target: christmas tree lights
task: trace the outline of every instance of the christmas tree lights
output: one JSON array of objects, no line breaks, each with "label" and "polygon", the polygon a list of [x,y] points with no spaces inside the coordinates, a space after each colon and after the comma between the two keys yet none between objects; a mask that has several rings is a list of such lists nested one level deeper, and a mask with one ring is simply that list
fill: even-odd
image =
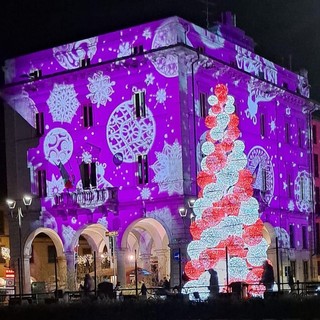
[{"label": "christmas tree lights", "polygon": [[259,216],[259,203],[253,196],[253,177],[250,171],[246,169],[247,158],[244,153],[245,147],[244,143],[238,139],[240,135],[239,124],[239,119],[235,113],[234,98],[228,94],[227,86],[219,84],[215,87],[214,94],[209,97],[208,101],[211,107],[205,121],[207,127],[206,140],[203,144],[201,150],[204,156],[201,162],[201,170],[197,177],[197,183],[200,188],[198,197],[193,206],[195,218],[190,227],[190,231],[193,239],[188,245],[187,250],[190,260],[186,263],[185,272],[190,280],[183,286],[187,293],[198,291],[202,299],[206,299],[209,294],[208,289],[210,276],[208,269],[213,268],[218,272],[220,288],[226,290],[232,282],[243,282],[247,284],[252,295],[261,295],[265,288],[258,284],[263,270],[262,266],[267,257],[268,244],[262,237],[263,224]]}]

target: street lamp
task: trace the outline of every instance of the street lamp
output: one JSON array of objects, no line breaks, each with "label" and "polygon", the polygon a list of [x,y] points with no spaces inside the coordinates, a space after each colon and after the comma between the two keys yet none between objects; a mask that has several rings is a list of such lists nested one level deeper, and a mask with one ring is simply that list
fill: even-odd
[{"label": "street lamp", "polygon": [[[18,268],[19,290],[20,299],[21,299],[24,291],[23,289],[24,283],[24,264],[22,250],[22,235],[21,231],[22,221],[23,216],[22,209],[21,207],[18,207],[17,218],[18,218],[19,244],[19,257],[17,260]],[[15,209],[17,201],[15,200],[7,199],[6,201],[9,209],[11,217],[13,218],[13,210]],[[32,197],[25,195],[22,200],[24,205],[25,205],[27,211],[32,202]]]}]

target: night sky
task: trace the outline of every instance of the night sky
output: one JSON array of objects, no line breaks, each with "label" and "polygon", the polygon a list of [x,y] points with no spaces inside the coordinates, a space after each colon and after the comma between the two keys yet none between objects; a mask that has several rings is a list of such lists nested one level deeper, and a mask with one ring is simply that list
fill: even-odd
[{"label": "night sky", "polygon": [[10,0],[1,5],[0,12],[0,34],[1,48],[0,52],[1,66],[5,59],[97,35],[161,18],[176,15],[204,27],[210,26],[216,21],[220,20],[221,12],[228,10],[235,14],[237,18],[237,26],[242,29],[256,41],[256,52],[276,63],[296,71],[302,68],[308,69],[311,88],[311,98],[320,101],[320,61],[319,57],[320,47],[320,0],[169,0],[130,0],[38,0]]}]

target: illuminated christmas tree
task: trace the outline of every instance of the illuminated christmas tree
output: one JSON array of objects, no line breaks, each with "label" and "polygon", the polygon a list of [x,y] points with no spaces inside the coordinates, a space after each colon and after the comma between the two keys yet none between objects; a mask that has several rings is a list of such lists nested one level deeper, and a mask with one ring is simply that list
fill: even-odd
[{"label": "illuminated christmas tree", "polygon": [[193,208],[195,219],[191,224],[190,229],[193,240],[189,244],[187,249],[190,260],[186,263],[185,272],[190,279],[183,288],[189,293],[198,291],[202,299],[207,298],[210,275],[208,271],[211,267],[218,272],[219,284],[225,288],[233,282],[243,282],[247,284],[252,295],[261,295],[265,287],[258,284],[261,278],[263,262],[268,258],[266,253],[268,245],[262,235],[263,223],[259,217],[259,203],[253,196],[253,175],[246,167],[248,159],[244,153],[245,145],[239,138],[240,134],[238,127],[239,119],[235,113],[234,98],[228,94],[228,88],[224,85],[220,84],[215,87],[214,94],[207,99],[210,105],[209,115],[205,118],[205,124],[209,129],[206,134],[206,140],[203,144],[201,149],[204,156],[201,163],[201,170],[197,177],[197,183],[200,188],[198,198],[195,202]]}]

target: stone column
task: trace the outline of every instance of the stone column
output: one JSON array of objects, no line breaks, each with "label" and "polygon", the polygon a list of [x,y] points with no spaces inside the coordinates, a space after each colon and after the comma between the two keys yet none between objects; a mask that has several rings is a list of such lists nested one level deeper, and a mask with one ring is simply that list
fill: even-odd
[{"label": "stone column", "polygon": [[168,257],[167,259],[169,249],[156,249],[155,252],[158,258],[158,278],[160,282],[165,276],[166,278],[169,272],[168,267]]},{"label": "stone column", "polygon": [[23,279],[24,285],[23,283],[24,293],[30,294],[31,293],[31,289],[30,272],[30,260],[31,256],[29,254],[28,256],[24,256],[23,261],[23,269],[22,269],[24,273],[23,275]]},{"label": "stone column", "polygon": [[120,283],[123,288],[126,284],[126,263],[127,249],[125,248],[119,248],[121,249],[117,249],[116,253],[117,263],[117,281],[120,282]]},{"label": "stone column", "polygon": [[58,256],[60,257],[57,257],[57,261],[58,277],[60,279],[59,283],[59,287],[66,288],[68,288],[67,275],[67,262],[66,257],[62,256]]},{"label": "stone column", "polygon": [[76,288],[76,281],[75,262],[75,257],[74,252],[67,252],[65,253],[67,265],[67,288],[70,290],[75,291],[79,289],[80,288]]}]

